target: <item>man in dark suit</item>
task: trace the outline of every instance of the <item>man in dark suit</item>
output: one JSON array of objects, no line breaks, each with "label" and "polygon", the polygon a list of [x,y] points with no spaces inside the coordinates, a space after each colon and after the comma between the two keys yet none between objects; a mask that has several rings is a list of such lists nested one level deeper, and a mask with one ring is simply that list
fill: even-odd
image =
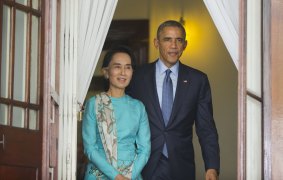
[{"label": "man in dark suit", "polygon": [[145,180],[195,180],[195,172],[194,151],[192,141],[192,136],[193,126],[195,123],[196,132],[198,136],[202,151],[202,155],[204,160],[206,173],[206,180],[213,180],[218,178],[220,163],[218,136],[213,117],[211,93],[209,82],[205,73],[182,64],[179,59],[187,45],[185,28],[177,21],[170,20],[161,24],[157,31],[157,36],[154,40],[154,45],[159,51],[159,59],[152,63],[143,66],[134,72],[134,76],[131,82],[130,94],[144,103],[148,114],[151,132],[151,156],[146,166],[143,171],[143,176]]}]

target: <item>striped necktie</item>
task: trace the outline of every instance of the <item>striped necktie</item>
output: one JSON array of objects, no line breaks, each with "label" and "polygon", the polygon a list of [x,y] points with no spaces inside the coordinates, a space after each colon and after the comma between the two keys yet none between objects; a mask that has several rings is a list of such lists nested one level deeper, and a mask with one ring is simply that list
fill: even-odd
[{"label": "striped necktie", "polygon": [[[172,109],[173,101],[173,89],[172,80],[170,77],[170,73],[172,72],[169,68],[168,70],[167,68],[166,73],[163,83],[162,96],[162,112],[165,126],[167,126],[167,125],[169,121]],[[163,155],[167,157],[168,159],[168,154],[166,142],[163,147]]]},{"label": "striped necktie", "polygon": [[171,113],[173,102],[173,88],[172,81],[170,77],[170,73],[173,72],[169,69],[168,69],[165,71],[166,73],[163,83],[162,96],[162,112],[165,125],[166,126],[167,126]]}]

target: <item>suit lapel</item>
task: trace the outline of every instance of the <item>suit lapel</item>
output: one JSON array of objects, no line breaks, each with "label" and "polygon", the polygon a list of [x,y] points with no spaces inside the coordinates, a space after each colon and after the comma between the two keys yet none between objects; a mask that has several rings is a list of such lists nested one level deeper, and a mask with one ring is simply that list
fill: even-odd
[{"label": "suit lapel", "polygon": [[189,87],[190,81],[189,77],[184,68],[185,68],[183,64],[180,63],[179,65],[179,69],[177,85],[175,95],[174,101],[170,118],[167,126],[171,126],[170,125],[173,121],[173,120],[177,114],[179,109],[183,102],[183,98],[186,93],[188,93],[188,89]]},{"label": "suit lapel", "polygon": [[160,106],[157,92],[156,81],[156,75],[155,71],[156,67],[156,60],[155,62],[151,64],[149,73],[144,76],[144,83],[149,85],[147,86],[147,88],[149,99],[150,97],[150,101],[152,104],[153,109],[154,107],[155,112],[157,112],[158,120],[159,121],[153,120],[153,123],[157,124],[159,127],[163,127],[165,126],[164,123],[162,113]]}]

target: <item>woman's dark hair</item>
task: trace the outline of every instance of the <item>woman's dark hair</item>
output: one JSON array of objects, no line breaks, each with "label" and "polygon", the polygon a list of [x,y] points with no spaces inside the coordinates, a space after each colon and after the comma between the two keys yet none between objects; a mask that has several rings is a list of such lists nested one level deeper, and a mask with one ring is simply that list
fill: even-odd
[{"label": "woman's dark hair", "polygon": [[[135,69],[136,63],[136,58],[133,52],[128,46],[122,45],[116,45],[109,49],[105,55],[103,60],[102,67],[100,68],[104,68],[108,67],[108,66],[111,61],[113,57],[116,53],[125,53],[129,55],[130,56],[132,68]],[[109,88],[109,79],[104,78],[104,89],[106,92]]]},{"label": "woman's dark hair", "polygon": [[128,46],[122,45],[117,45],[119,46],[115,46],[108,50],[105,56],[104,57],[102,65],[102,68],[108,67],[109,64],[113,57],[116,53],[125,53],[129,55],[131,60],[132,67],[134,68],[135,66],[136,58],[133,52]]}]

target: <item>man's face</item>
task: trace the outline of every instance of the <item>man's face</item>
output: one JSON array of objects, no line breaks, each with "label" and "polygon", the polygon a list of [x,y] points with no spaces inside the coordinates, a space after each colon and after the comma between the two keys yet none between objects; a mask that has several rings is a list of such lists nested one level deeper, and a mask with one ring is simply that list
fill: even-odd
[{"label": "man's face", "polygon": [[183,36],[181,29],[177,27],[165,27],[160,33],[158,38],[154,39],[154,44],[157,49],[158,47],[160,58],[167,67],[169,68],[171,67],[178,61],[187,45],[187,42]]}]

